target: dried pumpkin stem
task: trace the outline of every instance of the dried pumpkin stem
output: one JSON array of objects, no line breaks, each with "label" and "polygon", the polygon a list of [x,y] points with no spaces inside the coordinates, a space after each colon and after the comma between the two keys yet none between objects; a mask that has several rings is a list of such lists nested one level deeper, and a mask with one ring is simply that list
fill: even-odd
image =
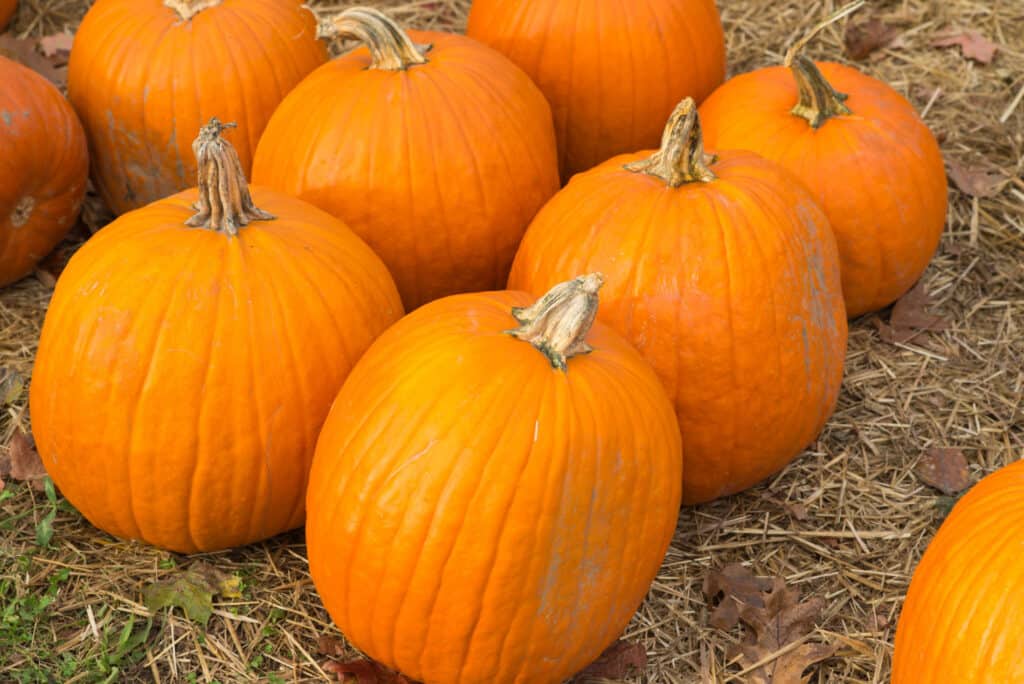
[{"label": "dried pumpkin stem", "polygon": [[182,21],[189,21],[195,15],[204,10],[221,4],[222,0],[164,0],[164,5],[176,12]]},{"label": "dried pumpkin stem", "polygon": [[865,0],[857,0],[838,10],[815,26],[789,49],[785,57],[784,64],[792,70],[798,86],[799,100],[795,107],[791,110],[794,115],[805,119],[816,130],[833,117],[852,114],[851,110],[844,104],[848,96],[833,89],[813,61],[800,53],[807,44],[824,29],[858,11],[866,4]]},{"label": "dried pumpkin stem", "polygon": [[588,353],[593,349],[584,341],[595,319],[598,307],[598,292],[604,281],[603,274],[593,273],[557,285],[530,307],[517,307],[512,309],[512,314],[522,326],[505,332],[521,340],[527,341],[544,354],[555,369],[567,371],[567,360],[577,355]]},{"label": "dried pumpkin stem", "polygon": [[624,166],[628,171],[650,175],[659,178],[671,187],[679,187],[688,183],[713,181],[716,177],[708,165],[713,160],[704,153],[700,122],[695,101],[688,96],[674,110],[665,129],[660,150],[647,159],[630,163]]},{"label": "dried pumpkin stem", "polygon": [[371,53],[370,69],[397,71],[427,63],[426,53],[431,49],[431,45],[418,45],[393,21],[378,10],[367,7],[357,7],[346,10],[322,27],[320,32],[322,36],[337,37],[346,40],[356,40],[366,45]]},{"label": "dried pumpkin stem", "polygon": [[790,66],[798,85],[799,101],[791,111],[795,115],[805,119],[813,128],[818,129],[830,119],[839,116],[848,115],[852,113],[845,103],[849,96],[835,90],[829,83],[813,61],[803,55],[798,55]]},{"label": "dried pumpkin stem", "polygon": [[185,222],[188,226],[201,227],[230,235],[237,235],[239,228],[255,220],[273,220],[274,216],[257,208],[253,202],[237,152],[220,134],[226,129],[235,127],[234,123],[221,123],[215,116],[200,132],[192,147],[197,160],[199,200],[194,206],[197,213]]}]

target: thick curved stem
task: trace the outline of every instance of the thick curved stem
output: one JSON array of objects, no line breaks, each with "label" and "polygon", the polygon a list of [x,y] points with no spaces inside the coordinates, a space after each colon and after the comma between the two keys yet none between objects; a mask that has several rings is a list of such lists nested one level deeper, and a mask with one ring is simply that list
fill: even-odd
[{"label": "thick curved stem", "polygon": [[546,356],[554,368],[567,372],[567,360],[574,356],[592,351],[585,339],[596,317],[598,306],[598,292],[604,281],[603,274],[593,273],[557,285],[530,307],[515,307],[511,313],[522,326],[505,332],[521,340],[527,341]]},{"label": "thick curved stem", "polygon": [[676,107],[669,120],[665,129],[660,150],[647,159],[628,164],[624,167],[631,172],[642,173],[659,178],[671,187],[679,187],[688,183],[713,181],[716,177],[709,165],[712,161],[704,154],[701,127],[696,105],[692,98],[687,97]]},{"label": "thick curved stem", "polygon": [[427,63],[426,53],[431,49],[430,45],[418,45],[393,21],[378,10],[367,7],[357,7],[346,10],[321,28],[321,35],[359,41],[367,46],[371,54],[371,69],[396,71],[405,70],[413,66]]},{"label": "thick curved stem", "polygon": [[188,21],[201,11],[221,4],[222,0],[164,0],[164,5],[170,8],[176,12],[182,21]]},{"label": "thick curved stem", "polygon": [[273,220],[274,216],[259,209],[254,205],[242,167],[236,151],[221,135],[224,129],[236,127],[234,123],[224,124],[214,117],[200,132],[192,147],[197,160],[199,200],[194,206],[197,213],[185,222],[189,226],[200,227],[230,235],[237,235],[239,228],[255,220]]},{"label": "thick curved stem", "polygon": [[835,90],[829,83],[813,61],[805,56],[797,55],[790,66],[798,86],[799,100],[796,106],[791,110],[793,114],[807,120],[813,128],[818,129],[831,118],[852,113],[845,103],[849,96]]}]

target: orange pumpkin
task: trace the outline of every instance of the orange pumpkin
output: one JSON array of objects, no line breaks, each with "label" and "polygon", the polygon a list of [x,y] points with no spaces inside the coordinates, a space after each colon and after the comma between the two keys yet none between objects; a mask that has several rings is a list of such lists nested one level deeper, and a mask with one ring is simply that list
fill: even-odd
[{"label": "orange pumpkin", "polygon": [[592,661],[621,634],[649,588],[674,532],[680,496],[680,440],[672,409],[653,371],[629,344],[607,327],[593,321],[601,278],[597,273],[561,284],[536,303],[526,293],[505,291],[457,295],[427,304],[384,333],[357,364],[334,404],[318,442],[308,493],[307,539],[311,576],[332,618],[352,643],[375,659],[424,683],[557,684]]},{"label": "orange pumpkin", "polygon": [[284,97],[303,77],[328,59],[325,46],[316,38],[316,19],[300,0],[96,0],[77,31],[69,63],[68,94],[86,129],[93,161],[93,181],[108,206],[119,214],[145,205],[191,186],[197,170],[189,146],[195,131],[211,117],[237,122],[236,148],[248,175],[255,146],[272,112]]},{"label": "orange pumpkin", "polygon": [[646,0],[640,3],[617,0],[473,0],[467,34],[498,49],[526,71],[546,95],[552,106],[559,143],[560,165],[563,181],[618,154],[656,147],[665,121],[681,98],[688,95],[700,101],[724,81],[726,56],[723,31],[714,0]]},{"label": "orange pumpkin", "polygon": [[74,255],[59,280],[43,326],[30,393],[32,429],[45,467],[67,499],[98,527],[116,536],[141,540],[179,552],[209,551],[250,543],[303,524],[304,493],[316,438],[332,401],[354,363],[374,338],[403,314],[397,291],[381,260],[339,221],[299,200],[256,187],[251,197],[236,154],[220,136],[221,126],[215,119],[196,140],[200,186],[127,214],[102,229]]},{"label": "orange pumpkin", "polygon": [[0,0],[0,31],[4,30],[10,22],[14,15],[17,9],[17,0]]},{"label": "orange pumpkin", "polygon": [[803,56],[794,57],[790,68],[772,67],[737,76],[721,87],[700,107],[708,149],[749,149],[782,165],[799,177],[826,211],[839,245],[843,289],[848,316],[853,317],[887,306],[906,293],[921,276],[937,248],[944,227],[947,208],[947,184],[943,160],[935,138],[907,100],[889,86],[850,67],[832,63],[816,63]]},{"label": "orange pumpkin", "polygon": [[37,263],[51,251],[76,222],[85,193],[88,170],[87,145],[82,127],[71,107],[54,85],[35,72],[0,55],[0,162],[0,285],[6,285],[28,275]]},{"label": "orange pumpkin", "polygon": [[1024,681],[1024,568],[1024,459],[1001,469],[983,479],[958,502],[940,528],[914,572],[897,628],[891,684],[943,684],[954,681],[958,684],[1018,684]]},{"label": "orange pumpkin", "polygon": [[503,288],[517,244],[534,214],[558,189],[556,150],[550,110],[543,96],[522,71],[499,54],[463,36],[430,32],[404,32],[377,10],[351,9],[341,14],[334,24],[340,36],[365,42],[370,49],[358,49],[318,69],[288,96],[274,115],[258,147],[254,168],[254,181],[300,197],[341,218],[372,246],[391,269],[408,310],[449,293]]},{"label": "orange pumpkin", "polygon": [[538,215],[527,232],[512,268],[509,287],[539,293],[574,272],[600,270],[607,280],[600,317],[626,337],[649,359],[673,398],[686,447],[683,502],[695,503],[738,492],[779,471],[816,437],[834,407],[841,382],[847,331],[839,280],[836,246],[825,215],[799,182],[780,167],[748,152],[723,151],[711,164],[704,159],[694,101],[687,98],[670,118],[661,151],[620,156],[574,178]]}]

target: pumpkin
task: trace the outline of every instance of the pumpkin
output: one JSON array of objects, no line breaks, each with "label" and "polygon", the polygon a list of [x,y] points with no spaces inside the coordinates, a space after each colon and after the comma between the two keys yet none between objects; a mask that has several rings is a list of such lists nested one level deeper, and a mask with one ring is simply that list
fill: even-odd
[{"label": "pumpkin", "polygon": [[829,218],[839,246],[843,290],[848,316],[854,317],[888,306],[909,290],[922,275],[938,246],[946,219],[947,185],[942,155],[935,138],[908,101],[889,86],[848,66],[828,62],[818,63],[792,50],[785,66],[770,67],[736,76],[713,93],[700,107],[708,149],[749,149],[786,167],[808,187]]},{"label": "pumpkin", "polygon": [[469,16],[467,34],[499,50],[525,70],[547,96],[553,110],[559,146],[559,158],[563,181],[616,155],[657,146],[664,123],[680,99],[688,95],[700,101],[725,80],[726,55],[723,30],[714,0],[646,0],[640,3],[617,0],[474,0]]},{"label": "pumpkin", "polygon": [[1024,683],[1024,616],[1021,612],[1024,594],[1024,459],[988,475],[959,500],[929,545],[912,578],[897,626],[893,664],[892,684],[937,684],[954,681],[959,684]]},{"label": "pumpkin", "polygon": [[842,375],[847,331],[839,280],[836,247],[825,215],[801,184],[783,169],[749,152],[723,150],[713,162],[705,161],[695,103],[687,97],[669,119],[661,150],[620,156],[576,177],[543,208],[528,230],[513,265],[508,287],[537,293],[566,278],[564,274],[599,269],[607,278],[600,318],[630,340],[652,364],[673,399],[686,446],[683,502],[698,503],[743,490],[779,471],[816,437],[835,405]]},{"label": "pumpkin", "polygon": [[592,274],[560,284],[536,303],[527,293],[503,291],[455,295],[424,305],[382,335],[355,367],[332,408],[317,445],[308,495],[307,542],[311,576],[332,618],[354,645],[380,662],[424,683],[557,684],[591,662],[620,635],[649,588],[674,532],[680,496],[680,439],[672,408],[653,371],[624,339],[593,319],[602,277]]},{"label": "pumpkin", "polygon": [[5,29],[12,19],[17,9],[17,0],[0,0],[0,31]]},{"label": "pumpkin", "polygon": [[281,100],[303,77],[328,59],[325,46],[316,38],[316,19],[300,0],[98,0],[90,8],[77,31],[69,62],[68,94],[85,127],[93,160],[93,182],[108,206],[118,215],[191,187],[197,170],[188,145],[201,125],[213,116],[239,124],[235,144],[244,169],[248,175],[255,146],[270,116]]},{"label": "pumpkin", "polygon": [[0,57],[0,132],[0,285],[10,284],[30,273],[38,262],[56,246],[77,220],[86,189],[88,169],[87,145],[82,127],[71,107],[54,85],[35,72],[7,58]]},{"label": "pumpkin", "polygon": [[550,110],[542,94],[522,71],[496,52],[463,36],[433,32],[404,32],[377,10],[353,8],[339,15],[333,25],[339,36],[368,45],[333,61],[314,72],[282,102],[259,143],[253,172],[254,181],[302,198],[343,219],[381,256],[393,273],[407,310],[451,293],[503,288],[517,244],[534,214],[558,189],[556,150]]},{"label": "pumpkin", "polygon": [[220,135],[224,127],[214,119],[196,140],[200,186],[122,216],[100,231],[75,254],[60,277],[43,326],[30,393],[31,422],[40,456],[53,481],[90,522],[107,532],[184,553],[222,549],[262,539],[303,524],[305,486],[317,436],[332,401],[352,366],[371,341],[402,314],[398,293],[381,260],[338,220],[300,201],[266,189],[248,188],[236,153]]}]

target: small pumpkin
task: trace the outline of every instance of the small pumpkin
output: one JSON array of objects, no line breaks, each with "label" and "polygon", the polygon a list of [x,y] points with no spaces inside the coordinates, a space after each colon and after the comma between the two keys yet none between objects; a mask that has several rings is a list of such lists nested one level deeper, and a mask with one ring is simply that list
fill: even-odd
[{"label": "small pumpkin", "polygon": [[332,618],[352,643],[378,661],[426,684],[461,682],[468,684],[557,684],[592,661],[621,634],[649,588],[674,532],[681,481],[680,439],[672,408],[652,370],[625,340],[594,319],[600,275],[594,274],[559,284],[537,302],[525,293],[504,291],[456,295],[424,305],[383,334],[358,363],[337,398],[318,442],[309,488],[306,536],[312,578]]},{"label": "small pumpkin", "polygon": [[403,314],[397,291],[382,261],[340,221],[296,199],[261,188],[248,189],[237,155],[220,135],[224,127],[214,119],[195,142],[200,186],[120,217],[100,231],[75,254],[60,277],[43,326],[30,392],[31,423],[43,465],[63,494],[90,522],[107,532],[184,553],[222,549],[263,539],[303,524],[305,485],[316,439],[332,401],[352,366],[374,338]]},{"label": "small pumpkin", "polygon": [[897,627],[891,684],[987,684],[1024,682],[1024,613],[1020,612],[1024,602],[1024,460],[1019,460],[985,477],[959,500],[934,537],[913,574]]},{"label": "small pumpkin", "polygon": [[12,19],[17,9],[17,0],[0,0],[0,31],[5,29]]},{"label": "small pumpkin", "polygon": [[301,79],[327,59],[326,47],[316,37],[316,19],[300,0],[97,0],[86,14],[76,34],[69,62],[68,94],[86,129],[93,161],[93,182],[108,206],[118,215],[191,187],[197,169],[189,147],[195,131],[213,116],[239,124],[235,144],[245,173],[249,173],[256,144],[271,114],[283,98]]},{"label": "small pumpkin", "polygon": [[0,55],[0,162],[0,285],[7,285],[29,274],[38,262],[53,249],[76,222],[85,193],[88,171],[87,145],[82,127],[72,108],[54,85],[35,72]]},{"label": "small pumpkin", "polygon": [[885,307],[907,292],[919,279],[937,249],[947,216],[947,185],[943,158],[934,136],[904,97],[886,84],[851,67],[829,62],[815,62],[799,53],[803,41],[788,55],[786,65],[764,68],[734,77],[711,95],[700,107],[708,149],[748,149],[780,164],[796,175],[811,191],[828,216],[838,242],[844,295],[848,316],[854,317]]},{"label": "small pumpkin", "polygon": [[559,145],[560,165],[563,181],[618,154],[656,147],[665,122],[680,99],[688,95],[701,101],[726,79],[726,56],[723,30],[714,0],[646,0],[640,3],[617,0],[474,0],[469,16],[467,34],[499,50],[526,71],[544,93],[552,105]]},{"label": "small pumpkin", "polygon": [[338,36],[368,45],[332,61],[312,74],[283,101],[259,143],[253,172],[255,182],[298,196],[343,219],[378,252],[393,273],[407,310],[447,294],[503,288],[517,244],[533,216],[558,188],[556,149],[550,110],[540,91],[520,69],[496,52],[464,36],[434,32],[405,32],[377,10],[354,8],[343,12],[333,24]]},{"label": "small pumpkin", "polygon": [[749,152],[723,151],[712,161],[705,160],[695,102],[687,97],[669,119],[660,151],[619,156],[575,178],[542,209],[528,230],[513,265],[508,287],[539,293],[565,278],[567,273],[599,269],[607,279],[600,317],[633,343],[653,365],[673,399],[686,446],[683,502],[695,504],[740,491],[778,472],[815,438],[834,408],[842,377],[847,331],[839,280],[836,246],[824,213],[799,182],[782,168]]}]

